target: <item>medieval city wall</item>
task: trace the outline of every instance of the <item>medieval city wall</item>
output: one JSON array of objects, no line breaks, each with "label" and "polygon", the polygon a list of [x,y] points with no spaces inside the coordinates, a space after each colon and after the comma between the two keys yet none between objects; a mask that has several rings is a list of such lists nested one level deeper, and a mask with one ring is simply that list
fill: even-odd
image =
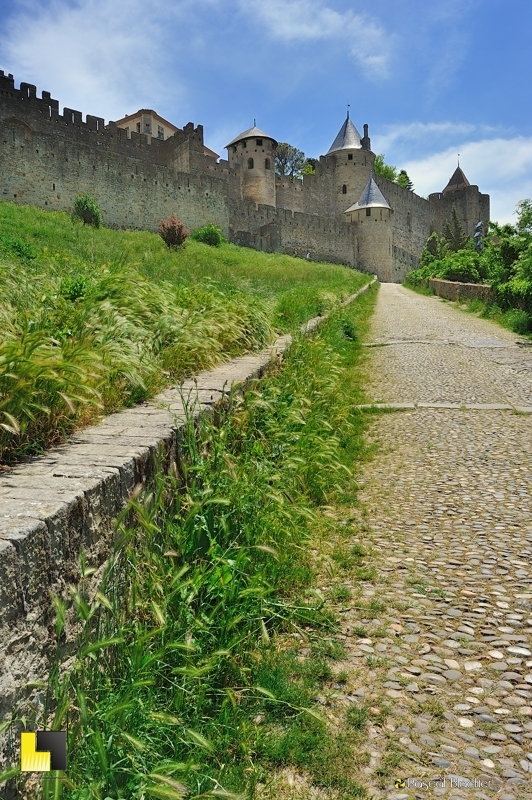
[{"label": "medieval city wall", "polygon": [[227,180],[214,175],[177,172],[168,167],[133,157],[130,151],[102,150],[95,141],[80,142],[71,138],[58,139],[53,135],[29,132],[24,124],[16,122],[0,122],[0,197],[5,200],[34,205],[52,210],[71,211],[77,194],[86,192],[92,195],[100,205],[106,226],[157,230],[161,219],[174,213],[191,229],[213,222],[219,225],[226,235],[230,232],[227,199]]},{"label": "medieval city wall", "polygon": [[461,222],[467,235],[473,236],[477,222],[482,221],[486,232],[490,216],[490,195],[480,193],[477,185],[471,185],[462,189],[443,193],[434,193],[429,196],[429,201],[438,206],[442,221],[451,220],[453,205],[456,209],[457,215]]},{"label": "medieval city wall", "polygon": [[425,199],[379,175],[375,175],[375,180],[392,209],[391,220],[391,252],[392,260],[390,280],[394,282],[402,282],[407,272],[417,268],[419,264],[420,255],[431,232],[435,230],[441,230],[441,208],[436,204],[431,203]]},{"label": "medieval city wall", "polygon": [[352,267],[356,266],[355,244],[352,227],[346,223],[313,215],[282,208],[263,205],[256,205],[250,201],[231,201],[230,206],[230,216],[232,224],[230,235],[231,241],[237,244],[271,252],[280,252],[303,257],[309,252],[312,260],[316,261],[320,260],[346,264]]},{"label": "medieval city wall", "polygon": [[[481,195],[475,185],[457,191],[433,194],[426,200],[378,175],[374,178],[394,212],[387,219],[374,218],[372,227],[361,216],[358,223],[346,223],[344,211],[358,201],[369,177],[375,156],[370,150],[340,151],[319,158],[314,175],[305,175],[302,180],[275,179],[274,172],[261,162],[261,169],[250,169],[247,157],[225,162],[205,155],[203,148],[203,128],[189,123],[165,141],[126,131],[97,117],[66,108],[60,115],[58,102],[45,90],[38,99],[35,85],[23,83],[15,90],[13,76],[0,72],[0,199],[71,212],[76,195],[86,192],[95,197],[109,226],[157,230],[161,219],[175,213],[191,230],[211,222],[219,225],[232,242],[263,250],[295,254],[347,264],[379,275],[380,280],[402,281],[407,272],[417,267],[424,244],[432,231],[441,231],[445,219],[451,219],[453,205],[470,236],[480,218],[486,225],[489,219],[489,195]],[[255,153],[259,159],[274,155],[265,149]]]}]

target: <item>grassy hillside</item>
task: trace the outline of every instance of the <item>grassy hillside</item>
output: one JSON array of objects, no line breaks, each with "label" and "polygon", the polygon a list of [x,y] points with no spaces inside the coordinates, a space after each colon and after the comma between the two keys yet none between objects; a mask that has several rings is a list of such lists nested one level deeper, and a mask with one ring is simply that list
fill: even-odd
[{"label": "grassy hillside", "polygon": [[0,202],[0,460],[4,462],[38,450],[100,415],[151,397],[166,384],[235,355],[267,345],[278,331],[292,330],[305,319],[328,310],[367,281],[368,277],[337,265],[309,263],[283,255],[267,254],[228,245],[216,249],[190,240],[182,251],[170,251],[156,234],[84,227],[63,213],[41,211],[31,207]]},{"label": "grassy hillside", "polygon": [[[382,609],[379,599],[363,592],[363,583],[373,580],[371,559],[352,513],[358,488],[352,471],[367,453],[363,440],[364,417],[355,406],[363,400],[364,339],[377,294],[376,287],[333,315],[312,337],[300,338],[289,351],[282,369],[274,368],[261,384],[220,412],[215,425],[207,417],[186,427],[178,476],[158,477],[154,491],[136,498],[120,529],[119,543],[96,596],[89,595],[90,565],[81,561],[82,580],[71,594],[80,619],[76,657],[62,667],[64,610],[59,599],[56,605],[57,658],[52,669],[43,708],[19,709],[12,715],[30,729],[52,719],[51,728],[68,728],[68,772],[42,782],[42,796],[15,764],[0,780],[10,778],[20,797],[71,800],[232,798],[236,800],[293,800],[312,797],[346,800],[369,797],[359,781],[368,762],[367,726],[384,724],[388,708],[348,703],[344,714],[331,712],[323,697],[354,689],[358,666],[346,669],[347,655],[339,621],[348,604],[360,609],[362,619],[374,619]],[[286,776],[298,776],[294,786],[287,785]]]}]

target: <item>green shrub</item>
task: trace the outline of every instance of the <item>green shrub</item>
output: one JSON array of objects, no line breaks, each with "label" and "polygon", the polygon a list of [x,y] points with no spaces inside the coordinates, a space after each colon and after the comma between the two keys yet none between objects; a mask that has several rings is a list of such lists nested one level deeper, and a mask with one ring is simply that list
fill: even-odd
[{"label": "green shrub", "polygon": [[217,247],[227,242],[222,233],[221,228],[217,225],[211,223],[190,233],[191,238],[195,240],[211,246]]},{"label": "green shrub", "polygon": [[76,197],[74,203],[74,207],[72,215],[73,218],[82,220],[84,224],[89,224],[96,228],[103,226],[103,218],[101,210],[99,206],[94,199],[88,194],[83,194]]},{"label": "green shrub", "polygon": [[14,237],[7,234],[0,234],[0,251],[1,251],[9,255],[14,255],[22,261],[28,263],[36,259],[37,253],[34,247],[18,237]]},{"label": "green shrub", "polygon": [[179,221],[173,212],[168,220],[162,220],[159,227],[159,234],[165,243],[169,248],[179,248],[183,246],[187,237],[189,236],[189,232],[183,223]]},{"label": "green shrub", "polygon": [[529,333],[532,329],[532,316],[525,311],[517,309],[515,309],[508,313],[508,320],[513,331],[521,335]]},{"label": "green shrub", "polygon": [[479,258],[475,252],[468,250],[462,250],[455,253],[450,254],[443,259],[439,264],[436,277],[446,280],[468,283],[480,283]]}]

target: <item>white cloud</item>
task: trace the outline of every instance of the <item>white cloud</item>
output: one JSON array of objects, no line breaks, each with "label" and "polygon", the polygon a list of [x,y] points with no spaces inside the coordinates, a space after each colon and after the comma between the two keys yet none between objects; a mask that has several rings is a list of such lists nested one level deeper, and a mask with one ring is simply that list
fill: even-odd
[{"label": "white cloud", "polygon": [[460,165],[470,182],[479,186],[481,192],[491,195],[491,218],[502,223],[515,221],[514,213],[516,204],[519,200],[532,197],[532,137],[517,136],[510,138],[487,138],[474,141],[463,139],[458,146],[458,150],[454,147],[400,164],[408,173],[414,184],[415,192],[423,196],[435,191],[442,191],[457,166],[457,152],[460,152]]},{"label": "white cloud", "polygon": [[393,36],[387,33],[384,28],[364,14],[358,14],[351,11],[339,12],[325,5],[319,0],[242,0],[241,7],[242,11],[249,14],[260,23],[264,24],[273,37],[286,42],[312,42],[320,40],[340,43],[355,60],[363,71],[370,77],[386,77],[389,72],[390,55],[393,45]]},{"label": "white cloud", "polygon": [[[58,0],[48,7],[34,0],[16,11],[4,27],[1,54],[6,68],[15,74],[15,80],[38,83],[38,90],[47,89],[63,104],[89,113],[115,119],[136,110],[140,105],[160,103],[167,89],[160,78],[169,56],[166,26],[170,13],[167,5],[158,0],[147,3],[142,0],[83,0],[73,5],[63,0]],[[173,78],[171,91],[174,98],[184,92],[184,86]]]}]

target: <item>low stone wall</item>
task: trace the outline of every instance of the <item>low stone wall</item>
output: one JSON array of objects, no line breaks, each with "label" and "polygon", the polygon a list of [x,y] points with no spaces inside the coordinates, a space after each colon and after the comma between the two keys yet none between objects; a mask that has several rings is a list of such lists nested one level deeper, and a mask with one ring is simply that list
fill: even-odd
[{"label": "low stone wall", "polygon": [[490,286],[486,284],[464,283],[433,278],[429,280],[429,286],[434,290],[435,294],[445,299],[453,301],[461,301],[477,299],[487,303],[495,302],[495,295]]},{"label": "low stone wall", "polygon": [[[169,388],[148,403],[111,415],[98,424],[79,431],[67,443],[0,475],[0,694],[0,721],[9,718],[27,683],[46,679],[50,654],[58,647],[54,627],[53,594],[68,600],[68,586],[77,584],[80,578],[79,556],[83,551],[87,563],[98,570],[90,582],[95,591],[114,543],[117,518],[142,486],[149,485],[156,469],[173,470],[179,455],[179,441],[188,416],[207,412],[234,387],[244,387],[253,380],[260,378],[271,362],[279,358],[290,344],[293,337],[285,335],[263,351],[234,359],[210,371],[202,372],[178,387]],[[13,761],[5,734],[0,736],[0,774],[6,761]],[[67,639],[61,646],[66,657],[76,629],[67,624]],[[324,320],[325,316],[309,320],[301,329],[306,335]],[[343,303],[349,303],[375,283],[374,279]]]}]

